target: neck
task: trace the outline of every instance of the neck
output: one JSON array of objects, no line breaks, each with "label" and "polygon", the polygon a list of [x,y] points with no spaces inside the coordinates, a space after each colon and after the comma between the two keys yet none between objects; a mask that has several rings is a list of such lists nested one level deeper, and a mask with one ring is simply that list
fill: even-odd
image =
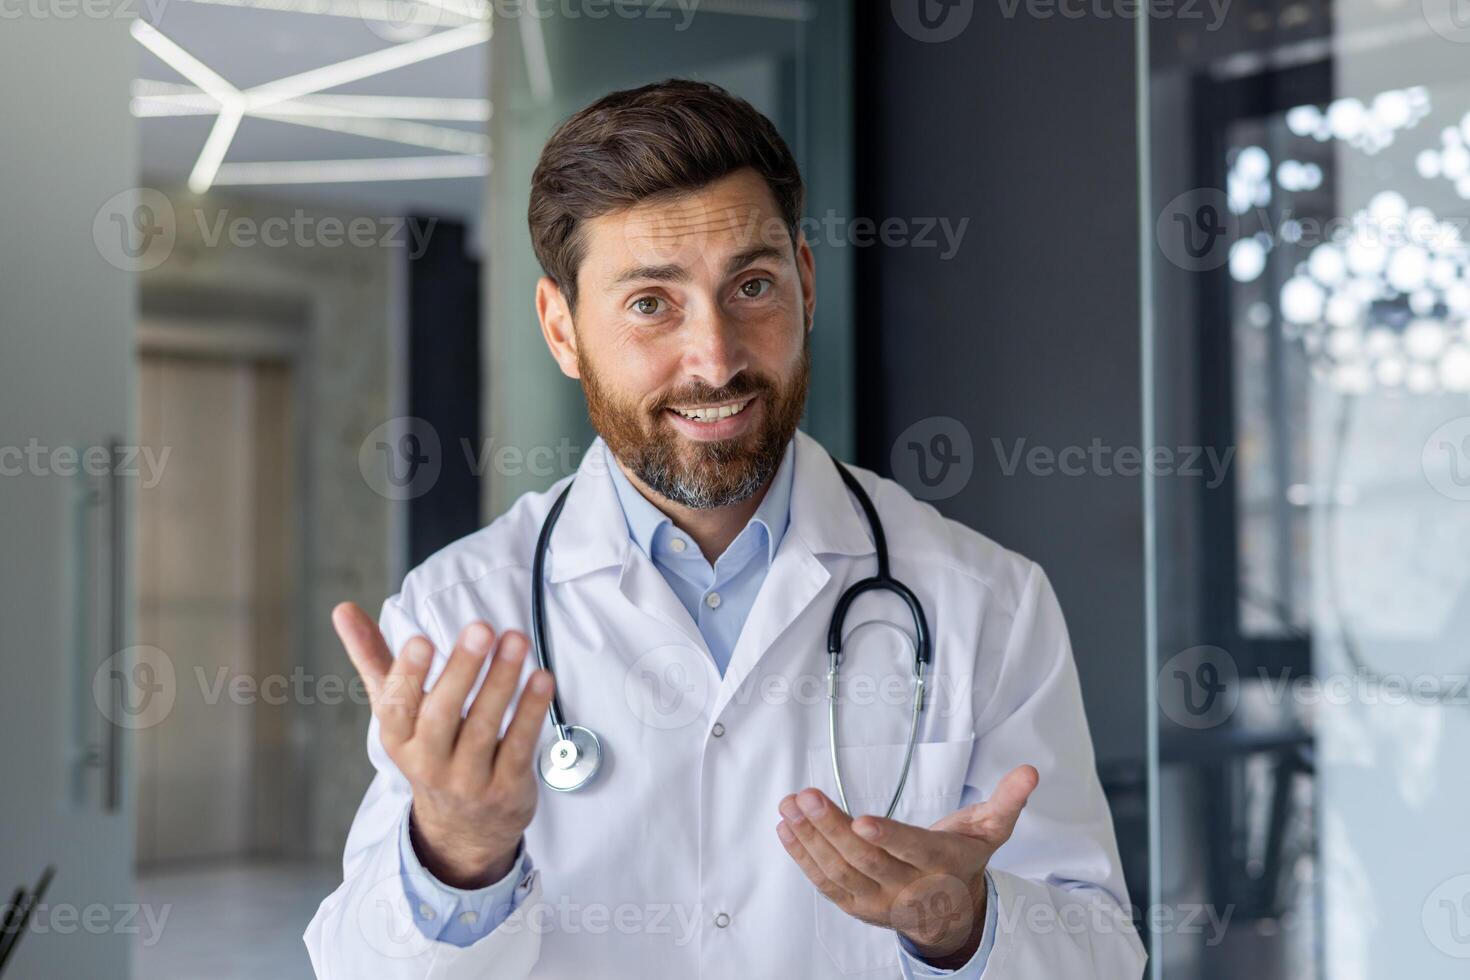
[{"label": "neck", "polygon": [[676,526],[696,543],[707,561],[714,563],[752,518],[771,485],[770,478],[754,494],[741,502],[720,507],[701,509],[687,507],[660,494],[645,484],[620,461],[613,457],[615,462],[633,486]]}]

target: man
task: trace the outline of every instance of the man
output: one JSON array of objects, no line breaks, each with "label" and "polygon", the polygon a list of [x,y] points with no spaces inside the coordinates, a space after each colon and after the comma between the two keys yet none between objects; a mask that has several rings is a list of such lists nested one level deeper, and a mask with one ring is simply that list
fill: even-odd
[{"label": "man", "polygon": [[922,602],[934,640],[925,703],[903,792],[891,819],[883,818],[909,745],[911,652],[888,641],[910,614],[892,595],[864,594],[848,616],[836,750],[829,749],[826,634],[839,594],[877,569],[877,533],[826,451],[796,428],[807,396],[816,269],[799,225],[805,189],[790,152],[767,118],[715,86],[675,80],[608,96],[567,120],[548,142],[533,178],[529,223],[543,271],[535,303],[546,342],[561,371],[581,382],[598,439],[579,466],[550,540],[543,574],[548,648],[566,721],[597,730],[606,755],[596,776],[573,792],[551,793],[537,779],[554,679],[527,659],[536,539],[567,482],[518,500],[504,516],[414,569],[375,624],[350,603],[333,612],[338,633],[374,699],[367,748],[378,772],[348,837],[343,885],[323,902],[305,937],[320,977],[834,977],[858,974],[1083,980],[1140,977],[1145,957],[1130,924],[1109,813],[1099,786],[1068,639],[1055,596],[1041,570],[866,471],[853,470],[887,534],[890,569]]}]

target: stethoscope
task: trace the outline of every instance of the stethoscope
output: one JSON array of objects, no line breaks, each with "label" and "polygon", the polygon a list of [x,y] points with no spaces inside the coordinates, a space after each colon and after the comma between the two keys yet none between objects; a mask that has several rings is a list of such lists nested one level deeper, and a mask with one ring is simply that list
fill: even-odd
[{"label": "stethoscope", "polygon": [[[839,671],[843,657],[843,627],[850,606],[861,594],[883,590],[901,598],[911,613],[915,631],[912,704],[907,746],[895,789],[884,816],[893,816],[908,778],[925,701],[925,673],[932,660],[932,642],[923,606],[914,593],[890,574],[884,527],[869,496],[846,467],[832,456],[837,471],[862,508],[873,537],[877,560],[877,573],[850,586],[839,596],[829,625],[827,686],[829,743],[834,778],[843,811],[850,813],[837,751]],[[601,739],[587,727],[567,724],[560,702],[559,684],[550,702],[549,715],[554,731],[538,756],[539,777],[552,790],[567,792],[585,787],[600,770],[604,751]],[[545,627],[544,564],[551,536],[571,488],[570,482],[557,498],[542,524],[533,558],[531,619],[533,646],[539,667],[551,674]]]}]

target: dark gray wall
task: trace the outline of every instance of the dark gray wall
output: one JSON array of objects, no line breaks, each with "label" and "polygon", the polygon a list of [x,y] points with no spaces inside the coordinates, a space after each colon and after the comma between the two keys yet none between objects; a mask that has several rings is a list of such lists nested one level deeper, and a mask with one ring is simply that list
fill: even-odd
[{"label": "dark gray wall", "polygon": [[[975,3],[970,24],[951,41],[921,42],[897,23],[887,2],[859,5],[857,214],[875,218],[970,220],[957,253],[946,262],[938,249],[875,245],[858,253],[859,447],[863,464],[893,474],[894,443],[912,424],[941,415],[957,419],[973,442],[973,475],[961,491],[935,503],[947,514],[1042,564],[1054,584],[1068,619],[1100,763],[1132,770],[1146,753],[1143,486],[1138,476],[1042,474],[1023,465],[1007,476],[1004,456],[1021,444],[1059,451],[1069,446],[1140,447],[1141,411],[1134,20],[1121,18],[1033,18],[1021,3],[1007,19],[1007,4]],[[924,438],[945,425],[931,421]],[[901,464],[894,475],[911,484]]]}]

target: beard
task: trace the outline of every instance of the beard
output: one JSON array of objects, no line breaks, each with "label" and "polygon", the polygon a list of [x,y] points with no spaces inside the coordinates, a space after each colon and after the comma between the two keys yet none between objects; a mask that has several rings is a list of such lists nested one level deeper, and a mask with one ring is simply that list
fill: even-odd
[{"label": "beard", "polygon": [[[742,372],[718,389],[698,381],[663,398],[650,410],[617,399],[579,347],[577,359],[591,422],[616,458],[647,487],[673,502],[692,509],[710,509],[743,502],[759,491],[773,476],[798,425],[804,409],[810,381],[810,333],[805,331],[798,368],[784,384],[767,376]],[[760,395],[763,413],[760,424],[740,437],[702,443],[682,438],[665,415],[671,405],[721,403]]]}]

